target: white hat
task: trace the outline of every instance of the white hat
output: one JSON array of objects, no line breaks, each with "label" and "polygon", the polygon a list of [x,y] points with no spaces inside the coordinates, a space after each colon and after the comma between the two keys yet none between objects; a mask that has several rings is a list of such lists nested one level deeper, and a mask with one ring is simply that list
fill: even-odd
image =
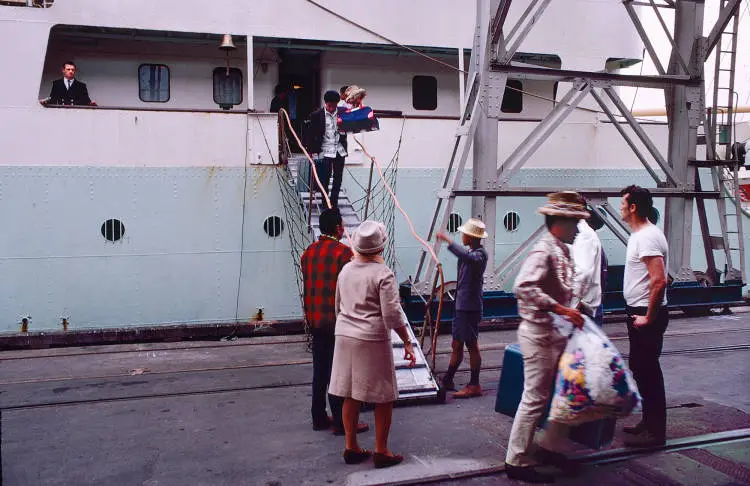
[{"label": "white hat", "polygon": [[488,237],[485,224],[481,221],[475,218],[471,218],[458,228],[458,231],[469,236],[481,239]]},{"label": "white hat", "polygon": [[352,241],[354,249],[357,253],[365,255],[376,254],[382,252],[386,244],[388,239],[385,226],[379,222],[370,220],[366,220],[360,224],[353,236]]}]

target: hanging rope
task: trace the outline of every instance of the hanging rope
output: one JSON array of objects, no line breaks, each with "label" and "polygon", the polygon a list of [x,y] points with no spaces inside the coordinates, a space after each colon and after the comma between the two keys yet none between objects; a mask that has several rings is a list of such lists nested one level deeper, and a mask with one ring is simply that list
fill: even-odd
[{"label": "hanging rope", "polygon": [[[362,150],[365,155],[370,159],[372,166],[376,169],[383,186],[390,196],[394,204],[403,215],[410,229],[412,235],[428,252],[436,264],[437,272],[430,295],[430,299],[426,304],[425,323],[433,331],[431,351],[431,368],[435,370],[435,365],[437,346],[436,347],[437,337],[443,303],[444,293],[441,291],[438,297],[437,313],[434,320],[433,326],[430,308],[438,288],[442,289],[444,285],[444,276],[441,263],[431,246],[422,238],[418,235],[410,218],[401,205],[391,186],[388,182],[380,165],[356,137],[352,137]],[[283,119],[310,164],[311,172],[328,208],[333,208],[327,192],[320,180],[313,160],[292,126],[288,113],[282,108],[279,112],[279,117]],[[344,227],[344,233],[353,249],[353,243],[349,233]]]}]

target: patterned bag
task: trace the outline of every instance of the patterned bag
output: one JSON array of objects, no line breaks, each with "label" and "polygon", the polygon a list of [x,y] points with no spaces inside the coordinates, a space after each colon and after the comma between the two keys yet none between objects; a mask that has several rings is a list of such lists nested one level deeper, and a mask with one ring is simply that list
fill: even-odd
[{"label": "patterned bag", "polygon": [[626,366],[620,354],[602,330],[590,319],[586,316],[583,329],[574,329],[559,362],[553,398],[549,415],[550,421],[573,425],[613,417],[624,417],[638,410],[641,399],[630,371]]}]

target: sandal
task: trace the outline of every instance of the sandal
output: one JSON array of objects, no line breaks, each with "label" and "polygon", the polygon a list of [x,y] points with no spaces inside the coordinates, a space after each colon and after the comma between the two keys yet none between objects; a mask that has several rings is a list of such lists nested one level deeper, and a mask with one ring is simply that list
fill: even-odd
[{"label": "sandal", "polygon": [[369,459],[372,454],[372,452],[366,449],[362,449],[359,451],[349,449],[345,449],[343,456],[345,463],[351,465],[355,464],[359,464]]},{"label": "sandal", "polygon": [[390,453],[374,453],[373,458],[375,468],[384,468],[393,466],[398,464],[402,462],[404,458],[402,455]]}]

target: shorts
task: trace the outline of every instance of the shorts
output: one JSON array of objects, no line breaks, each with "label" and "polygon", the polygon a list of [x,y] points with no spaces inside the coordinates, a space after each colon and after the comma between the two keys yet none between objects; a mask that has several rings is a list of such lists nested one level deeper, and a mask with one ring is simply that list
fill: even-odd
[{"label": "shorts", "polygon": [[453,339],[465,343],[469,342],[470,343],[478,340],[479,323],[481,320],[482,311],[468,311],[456,310],[455,313],[452,326],[452,333]]}]

